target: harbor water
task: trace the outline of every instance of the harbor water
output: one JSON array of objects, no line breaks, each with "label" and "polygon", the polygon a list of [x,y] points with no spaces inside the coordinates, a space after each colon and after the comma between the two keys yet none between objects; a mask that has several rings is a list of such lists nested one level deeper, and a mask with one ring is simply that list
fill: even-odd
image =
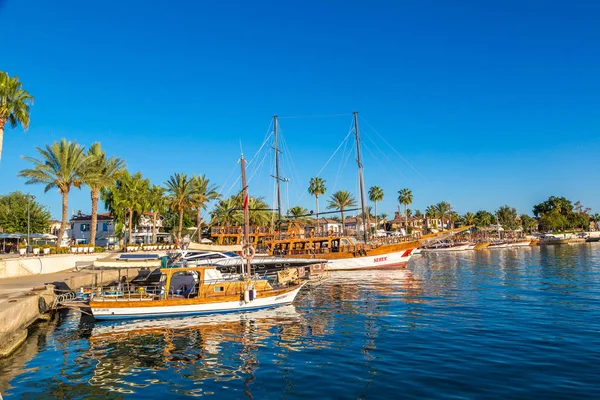
[{"label": "harbor water", "polygon": [[600,398],[600,243],[418,255],[403,270],[335,273],[328,279],[304,288],[293,306],[247,314],[98,323],[73,311],[63,311],[55,320],[34,326],[27,341],[11,358],[0,360],[0,392],[5,399],[98,398],[184,398],[195,396],[218,398],[288,399],[493,398]]}]

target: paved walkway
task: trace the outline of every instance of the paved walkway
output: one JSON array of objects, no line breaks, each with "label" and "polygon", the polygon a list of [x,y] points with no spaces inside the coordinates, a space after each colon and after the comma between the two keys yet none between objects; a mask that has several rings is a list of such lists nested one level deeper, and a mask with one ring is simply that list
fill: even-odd
[{"label": "paved walkway", "polygon": [[24,276],[13,278],[0,279],[0,304],[8,298],[18,296],[32,290],[34,288],[43,287],[46,283],[50,283],[58,281],[64,281],[67,279],[75,277],[90,275],[92,274],[92,270],[84,270],[78,271],[68,270],[50,274]]}]

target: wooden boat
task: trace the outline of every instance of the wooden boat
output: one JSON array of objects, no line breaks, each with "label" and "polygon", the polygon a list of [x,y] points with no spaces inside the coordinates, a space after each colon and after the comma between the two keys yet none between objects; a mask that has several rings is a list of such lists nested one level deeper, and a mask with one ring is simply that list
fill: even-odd
[{"label": "wooden boat", "polygon": [[474,250],[482,250],[488,248],[490,244],[490,242],[480,242],[475,245]]},{"label": "wooden boat", "polygon": [[[151,287],[144,286],[132,287],[121,281],[118,287],[107,290],[100,288],[93,292],[89,304],[92,315],[97,319],[115,319],[149,317],[181,316],[255,310],[265,308],[269,308],[292,303],[304,284],[298,281],[298,269],[290,269],[279,271],[276,285],[271,283],[266,279],[253,279],[251,272],[251,261],[255,254],[255,250],[250,243],[248,234],[249,224],[249,215],[246,201],[244,201],[244,244],[242,248],[242,256],[246,261],[247,270],[245,274],[224,276],[214,266],[202,266],[175,268],[161,268],[161,278],[158,285]],[[248,199],[245,171],[245,161],[243,155],[241,161],[242,195],[244,199]]]},{"label": "wooden boat", "polygon": [[473,243],[463,243],[443,242],[439,242],[427,247],[422,248],[421,252],[429,252],[429,253],[433,252],[437,253],[438,252],[452,252],[459,251],[470,250],[474,249],[476,245]]},{"label": "wooden boat", "polygon": [[243,275],[232,278],[225,279],[219,271],[213,267],[194,267],[190,268],[167,268],[161,269],[164,284],[155,287],[105,288],[96,291],[97,295],[91,297],[89,304],[93,316],[97,319],[116,319],[150,317],[178,316],[256,310],[292,303],[304,283],[289,282],[278,287],[274,287],[266,280],[252,280]]},{"label": "wooden boat", "polygon": [[[318,258],[328,261],[327,270],[351,270],[401,268],[405,266],[420,242],[411,236],[379,239],[375,240],[369,238],[369,231],[367,218],[363,219],[363,237],[359,240],[332,232],[306,232],[298,223],[283,220],[281,210],[280,181],[284,180],[279,175],[278,122],[276,115],[273,122],[275,139],[275,157],[276,173],[274,177],[276,184],[278,221],[287,225],[287,230],[275,230],[271,227],[253,227],[249,234],[249,243],[253,244],[259,252],[265,252],[269,255],[290,258]],[[243,231],[242,227],[229,227],[217,226],[212,228],[211,234],[218,244],[236,244],[241,242]],[[358,113],[354,112],[353,116],[354,120],[354,132],[356,139],[358,174],[360,190],[360,200],[362,215],[366,215],[366,194],[364,189],[363,168],[360,152],[360,144],[358,122]]]}]

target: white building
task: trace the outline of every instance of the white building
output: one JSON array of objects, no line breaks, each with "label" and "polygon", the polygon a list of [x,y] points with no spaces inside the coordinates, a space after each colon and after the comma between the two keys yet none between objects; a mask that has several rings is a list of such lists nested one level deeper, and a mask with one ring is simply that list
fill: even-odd
[{"label": "white building", "polygon": [[[97,216],[95,243],[98,246],[105,247],[119,241],[115,238],[114,230],[114,221],[110,213],[104,213]],[[90,243],[91,225],[91,215],[78,214],[72,217],[71,221],[70,238],[78,243]]]}]

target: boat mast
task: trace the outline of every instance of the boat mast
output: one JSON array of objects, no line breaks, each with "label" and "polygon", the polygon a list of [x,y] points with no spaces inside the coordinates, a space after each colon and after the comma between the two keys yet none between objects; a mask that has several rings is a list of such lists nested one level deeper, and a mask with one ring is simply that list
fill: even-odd
[{"label": "boat mast", "polygon": [[359,133],[358,118],[358,112],[353,112],[355,133],[357,153],[357,159],[359,179],[360,196],[361,208],[362,212],[363,228],[364,238],[365,244],[368,240],[368,220],[369,216],[367,215],[366,206],[366,195],[364,186],[363,167],[361,158],[360,145]]},{"label": "boat mast", "polygon": [[275,175],[274,177],[276,181],[277,206],[277,208],[279,225],[281,223],[282,217],[281,202],[282,204],[281,198],[280,181],[283,180],[280,176],[279,159],[279,155],[280,151],[278,145],[278,124],[277,115],[273,115],[274,129],[274,139],[275,161]]},{"label": "boat mast", "polygon": [[[246,182],[245,159],[242,153],[241,158],[241,171],[242,193],[243,214],[244,218],[244,247],[250,246],[249,233],[249,221],[248,198],[248,190]],[[247,276],[250,277],[251,275],[251,257],[246,258],[247,268]]]}]

